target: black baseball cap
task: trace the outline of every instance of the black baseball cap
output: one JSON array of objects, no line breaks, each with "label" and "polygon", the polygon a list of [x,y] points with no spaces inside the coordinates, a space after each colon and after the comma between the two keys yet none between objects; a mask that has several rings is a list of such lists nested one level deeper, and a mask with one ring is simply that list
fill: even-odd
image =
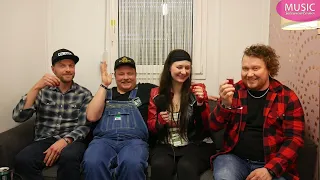
[{"label": "black baseball cap", "polygon": [[135,69],[136,69],[135,63],[133,59],[129,57],[124,56],[119,58],[115,61],[114,70],[115,70],[121,66],[123,65],[127,65]]},{"label": "black baseball cap", "polygon": [[52,56],[52,65],[53,65],[59,61],[63,60],[64,59],[69,59],[73,60],[75,64],[79,61],[79,57],[75,55],[74,54],[72,51],[65,49],[60,49],[56,51],[55,51]]}]

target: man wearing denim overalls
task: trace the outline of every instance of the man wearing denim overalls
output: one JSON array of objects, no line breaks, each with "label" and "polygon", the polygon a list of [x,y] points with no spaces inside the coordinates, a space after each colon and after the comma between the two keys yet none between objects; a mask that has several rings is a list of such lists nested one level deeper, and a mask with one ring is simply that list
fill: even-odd
[{"label": "man wearing denim overalls", "polygon": [[136,84],[136,68],[134,60],[128,57],[121,57],[115,61],[114,72],[115,70],[115,78],[117,86],[110,89],[107,88],[111,83],[112,79],[111,75],[107,73],[107,64],[103,61],[100,66],[102,83],[96,94],[88,106],[87,111],[87,119],[92,122],[97,122],[93,134],[94,137],[85,153],[83,163],[85,179],[89,180],[109,180],[113,179],[122,180],[146,180],[145,172],[148,165],[148,130],[145,121],[147,120],[148,106],[151,88],[155,87],[155,85],[146,83],[142,84]]}]

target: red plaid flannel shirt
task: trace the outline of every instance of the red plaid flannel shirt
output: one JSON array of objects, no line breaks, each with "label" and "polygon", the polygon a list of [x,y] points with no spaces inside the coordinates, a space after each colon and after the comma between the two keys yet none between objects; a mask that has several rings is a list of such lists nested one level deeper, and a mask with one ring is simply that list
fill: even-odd
[{"label": "red plaid flannel shirt", "polygon": [[[273,171],[277,177],[279,177],[285,174],[287,179],[299,179],[296,162],[298,149],[303,146],[304,142],[303,138],[304,134],[304,112],[297,95],[290,89],[274,79],[270,78],[270,82],[269,91],[266,98],[267,104],[263,111],[264,121],[263,140],[265,161],[266,163],[264,167]],[[245,119],[247,113],[247,90],[242,81],[240,81],[235,86],[236,91],[235,92],[232,103],[232,109],[223,108],[219,102],[217,106],[211,114],[210,117],[210,128],[216,131],[225,128],[223,147],[221,152],[211,157],[211,161],[218,155],[228,153],[234,148],[238,141],[239,137],[239,126],[241,131],[244,131],[246,123],[241,119]]]}]

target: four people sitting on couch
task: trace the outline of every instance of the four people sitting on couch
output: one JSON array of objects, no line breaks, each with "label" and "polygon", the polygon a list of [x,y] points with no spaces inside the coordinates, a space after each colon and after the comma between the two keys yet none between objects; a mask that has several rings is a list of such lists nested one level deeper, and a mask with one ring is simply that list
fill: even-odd
[{"label": "four people sitting on couch", "polygon": [[[59,167],[58,172],[58,179],[80,179],[80,162],[82,162],[85,179],[145,180],[149,157],[152,179],[166,179],[195,180],[200,179],[200,175],[210,167],[210,155],[214,179],[247,180],[298,179],[296,163],[298,149],[303,145],[304,123],[304,114],[298,98],[293,91],[274,79],[279,69],[278,57],[271,47],[259,44],[248,47],[244,52],[241,75],[242,80],[234,85],[225,81],[220,86],[218,104],[210,116],[207,93],[204,84],[191,84],[192,61],[190,55],[185,50],[177,49],[170,52],[165,62],[158,87],[149,83],[136,84],[136,68],[134,60],[128,57],[122,57],[116,60],[114,68],[116,87],[109,88],[113,77],[108,73],[106,61],[100,63],[101,84],[94,98],[89,91],[73,82],[74,68],[79,59],[70,51],[63,49],[55,52],[52,58],[52,69],[55,75],[46,74],[19,103],[13,112],[13,118],[19,122],[27,120],[35,111],[37,115],[35,123],[35,142],[20,152],[16,158],[15,171],[26,179],[42,179],[41,174],[42,169],[57,163]],[[217,131],[225,128],[223,148],[218,154],[210,137],[210,131]],[[87,149],[82,141],[88,133],[92,126],[93,138]],[[149,154],[148,140],[149,136],[155,141],[150,148]]]}]

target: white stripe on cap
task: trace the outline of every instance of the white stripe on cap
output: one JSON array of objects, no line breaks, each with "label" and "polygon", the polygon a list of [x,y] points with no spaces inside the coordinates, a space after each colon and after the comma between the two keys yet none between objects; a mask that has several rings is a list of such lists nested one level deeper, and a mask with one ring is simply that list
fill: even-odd
[{"label": "white stripe on cap", "polygon": [[68,52],[61,52],[57,54],[59,55],[58,56],[70,55],[74,55],[72,53]]}]

